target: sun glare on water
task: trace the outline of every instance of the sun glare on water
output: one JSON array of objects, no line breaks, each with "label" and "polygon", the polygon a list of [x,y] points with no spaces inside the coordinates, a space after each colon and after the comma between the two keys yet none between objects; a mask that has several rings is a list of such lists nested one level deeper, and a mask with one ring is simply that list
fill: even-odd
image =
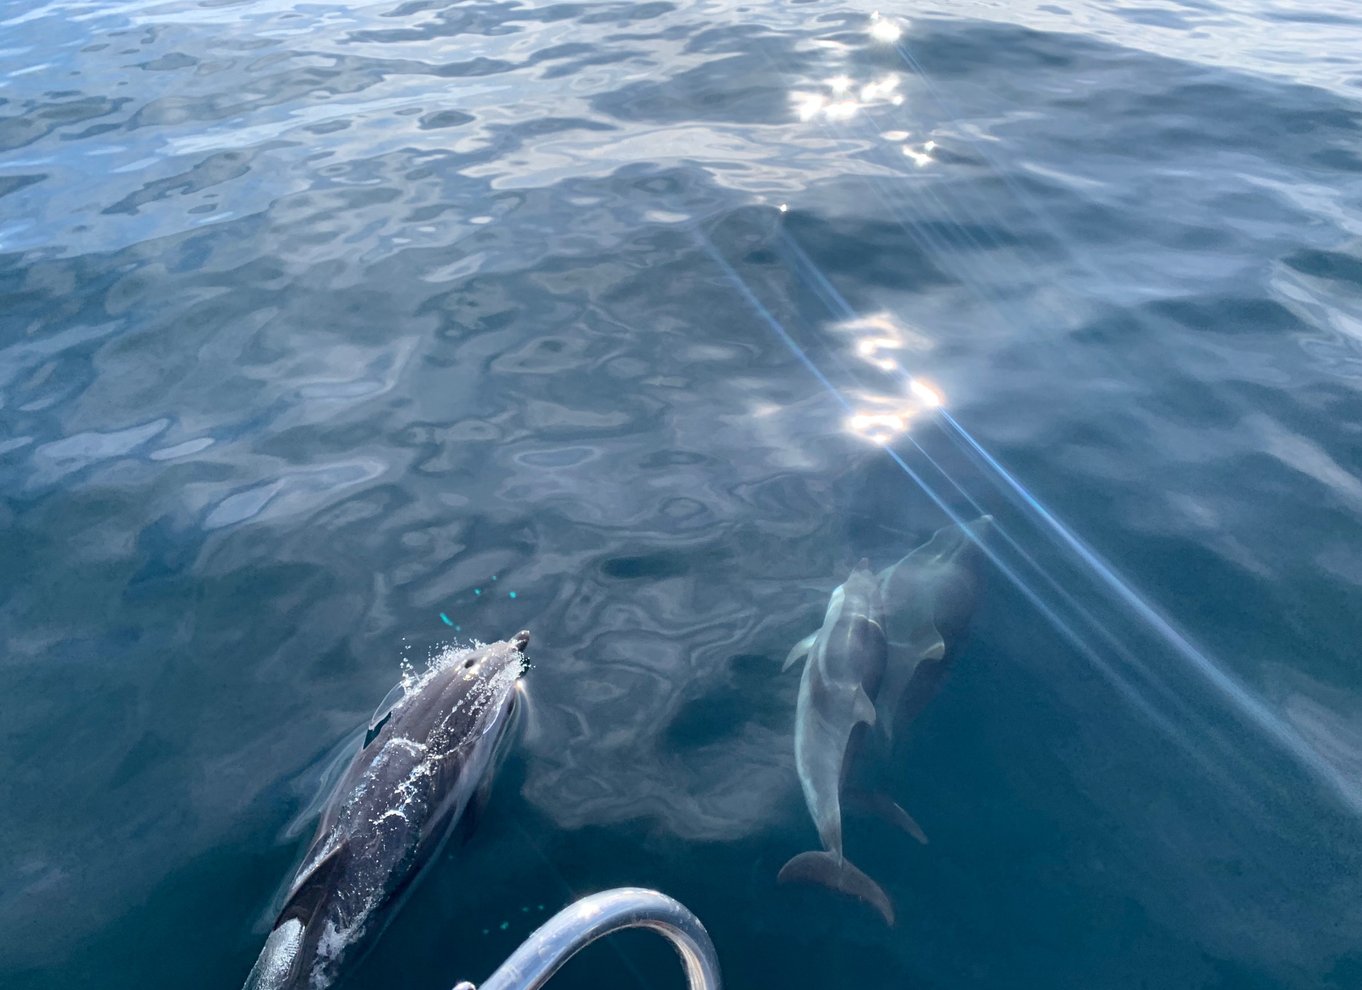
[{"label": "sun glare on water", "polygon": [[886,444],[907,432],[915,421],[944,406],[946,398],[937,386],[921,377],[909,374],[899,358],[904,350],[925,351],[931,344],[924,337],[884,313],[848,321],[837,328],[852,337],[852,351],[863,361],[896,381],[896,387],[886,390],[861,392],[854,397],[858,405],[846,422],[848,432],[875,443]]},{"label": "sun glare on water", "polygon": [[870,35],[875,41],[888,44],[898,41],[902,34],[902,29],[892,20],[884,17],[877,11],[871,15],[871,24],[869,30]]}]

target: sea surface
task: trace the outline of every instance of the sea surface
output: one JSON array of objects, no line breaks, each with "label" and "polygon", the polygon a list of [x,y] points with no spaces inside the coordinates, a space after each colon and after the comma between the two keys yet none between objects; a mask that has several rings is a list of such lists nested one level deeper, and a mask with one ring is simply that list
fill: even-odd
[{"label": "sea surface", "polygon": [[[704,919],[731,988],[1224,988],[1362,988],[1362,8],[1352,0],[721,2],[3,0],[0,24],[0,985],[9,990],[239,988],[355,733],[402,672],[449,645],[531,630],[530,711],[476,835],[444,856],[350,979],[348,987],[432,990],[486,977],[538,923],[579,895],[626,883],[665,890]],[[896,927],[846,897],[775,882],[782,862],[817,842],[795,775],[792,740],[798,673],[779,669],[860,557],[883,568],[944,525],[992,513],[984,591],[947,683],[914,725],[890,789],[930,836],[925,847],[872,819],[849,817],[847,852],[895,901]],[[680,987],[679,966],[655,935],[627,934],[584,952],[553,987]]]}]

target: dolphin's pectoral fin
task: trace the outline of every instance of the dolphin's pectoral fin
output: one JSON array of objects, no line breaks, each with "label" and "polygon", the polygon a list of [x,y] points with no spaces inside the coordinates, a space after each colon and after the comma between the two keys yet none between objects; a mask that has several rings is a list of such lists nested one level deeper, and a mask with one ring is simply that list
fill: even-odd
[{"label": "dolphin's pectoral fin", "polygon": [[342,841],[315,864],[289,895],[275,922],[275,929],[291,918],[298,919],[306,928],[330,891],[335,888],[335,880],[347,861],[349,853],[348,842]]},{"label": "dolphin's pectoral fin", "polygon": [[858,685],[855,690],[853,705],[854,722],[863,723],[872,727],[876,725],[877,719],[877,713],[873,702],[862,686]]},{"label": "dolphin's pectoral fin", "polygon": [[876,815],[910,835],[921,844],[928,844],[928,837],[913,817],[897,803],[883,793],[858,791],[843,796],[847,802]]},{"label": "dolphin's pectoral fin", "polygon": [[889,926],[894,926],[894,909],[886,893],[873,880],[844,858],[827,851],[820,850],[801,853],[789,860],[780,871],[777,879],[781,882],[801,882],[817,884],[850,895],[868,904],[878,912]]},{"label": "dolphin's pectoral fin", "polygon": [[787,656],[782,666],[782,672],[786,671],[800,659],[807,656],[819,633],[815,632],[796,643]]}]

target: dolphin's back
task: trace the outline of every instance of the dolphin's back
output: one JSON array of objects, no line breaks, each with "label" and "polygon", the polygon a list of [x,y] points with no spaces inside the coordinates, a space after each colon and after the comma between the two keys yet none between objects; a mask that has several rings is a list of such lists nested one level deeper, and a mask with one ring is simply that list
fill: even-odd
[{"label": "dolphin's back", "polygon": [[872,699],[877,693],[885,671],[886,641],[877,588],[872,585],[858,590],[855,594],[845,595],[839,615],[817,655],[822,667],[821,676],[830,683],[860,686]]}]

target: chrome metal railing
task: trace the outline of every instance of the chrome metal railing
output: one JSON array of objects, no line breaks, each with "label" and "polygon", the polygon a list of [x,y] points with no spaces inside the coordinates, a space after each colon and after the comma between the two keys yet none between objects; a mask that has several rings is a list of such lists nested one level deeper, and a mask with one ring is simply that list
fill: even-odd
[{"label": "chrome metal railing", "polygon": [[719,966],[713,944],[699,919],[679,902],[656,891],[639,888],[618,888],[583,898],[556,914],[536,931],[479,987],[464,981],[453,990],[539,990],[569,958],[596,939],[627,928],[641,927],[657,931],[671,941],[680,955],[691,990],[721,990]]}]

